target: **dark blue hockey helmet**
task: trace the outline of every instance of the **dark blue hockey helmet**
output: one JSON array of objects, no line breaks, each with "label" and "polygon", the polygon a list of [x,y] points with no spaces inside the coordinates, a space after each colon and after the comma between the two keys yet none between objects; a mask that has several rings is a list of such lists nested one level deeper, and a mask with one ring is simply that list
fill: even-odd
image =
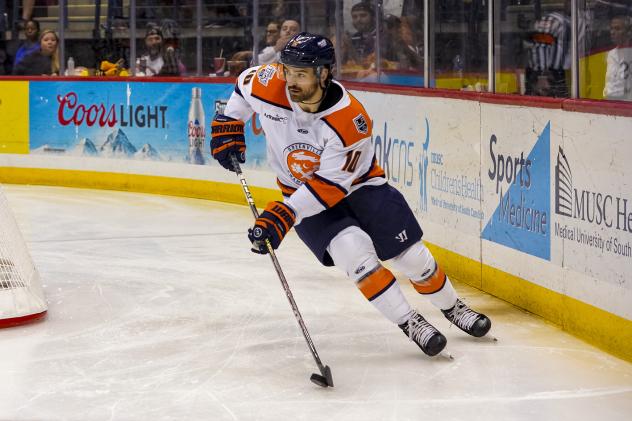
[{"label": "dark blue hockey helmet", "polygon": [[291,38],[281,52],[280,58],[280,62],[285,65],[299,67],[314,67],[327,66],[331,68],[335,62],[335,52],[333,44],[328,38],[318,35],[305,32],[301,32]]}]

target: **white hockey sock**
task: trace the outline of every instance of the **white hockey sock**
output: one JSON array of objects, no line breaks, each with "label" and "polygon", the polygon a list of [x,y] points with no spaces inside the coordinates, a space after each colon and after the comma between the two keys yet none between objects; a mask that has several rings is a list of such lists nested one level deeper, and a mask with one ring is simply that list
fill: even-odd
[{"label": "white hockey sock", "polygon": [[395,282],[383,293],[379,296],[371,301],[371,304],[383,314],[390,321],[399,325],[408,321],[413,310],[403,295],[398,283]]},{"label": "white hockey sock", "polygon": [[446,280],[444,285],[442,289],[434,293],[426,295],[434,306],[442,310],[446,310],[452,308],[456,303],[458,297],[456,292],[453,287],[450,280],[446,274]]},{"label": "white hockey sock", "polygon": [[438,265],[430,252],[422,242],[413,245],[396,257],[390,261],[395,269],[399,270],[408,276],[417,292],[429,298],[432,304],[440,309],[445,310],[452,308],[455,304],[457,299],[457,295],[449,279]]},{"label": "white hockey sock", "polygon": [[352,226],[341,231],[330,243],[328,250],[336,266],[343,270],[354,282],[370,303],[388,319],[394,323],[400,324],[406,322],[410,316],[412,309],[403,294],[393,274],[381,265],[377,257],[372,241],[368,235],[358,227]]}]

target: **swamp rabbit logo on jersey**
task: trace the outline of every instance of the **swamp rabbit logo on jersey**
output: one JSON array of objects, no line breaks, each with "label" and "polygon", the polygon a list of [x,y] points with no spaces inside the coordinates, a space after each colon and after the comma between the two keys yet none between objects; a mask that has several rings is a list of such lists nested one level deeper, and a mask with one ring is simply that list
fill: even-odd
[{"label": "swamp rabbit logo on jersey", "polygon": [[298,184],[302,184],[306,181],[312,178],[312,174],[317,171],[320,165],[320,158],[322,151],[309,144],[303,143],[293,143],[284,150],[288,171],[288,175]]}]

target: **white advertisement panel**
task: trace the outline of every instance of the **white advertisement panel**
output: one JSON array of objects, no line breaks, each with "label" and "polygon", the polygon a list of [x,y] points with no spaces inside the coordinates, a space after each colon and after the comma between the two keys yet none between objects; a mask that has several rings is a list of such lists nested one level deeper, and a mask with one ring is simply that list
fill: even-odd
[{"label": "white advertisement panel", "polygon": [[632,156],[632,119],[610,116],[579,113],[564,113],[562,122],[563,130],[562,143],[552,151],[552,208],[553,214],[552,241],[563,246],[563,253],[557,263],[568,269],[568,287],[580,299],[632,319],[632,168],[629,161]]},{"label": "white advertisement panel", "polygon": [[441,98],[428,98],[353,91],[354,95],[364,104],[373,121],[373,143],[375,147],[377,160],[385,171],[388,181],[402,192],[418,217],[424,231],[424,238],[433,243],[467,257],[479,260],[480,256],[480,227],[484,215],[481,210],[481,201],[483,190],[480,173],[480,128],[479,103],[471,101],[447,101]]},{"label": "white advertisement panel", "polygon": [[552,255],[558,252],[551,247],[551,207],[550,202],[551,170],[550,145],[560,143],[562,131],[560,124],[563,110],[547,110],[518,106],[481,104],[481,170],[484,182],[484,211],[486,215],[481,231],[483,263],[536,283],[558,292],[564,292],[561,270],[551,264]]},{"label": "white advertisement panel", "polygon": [[632,152],[632,146],[626,137],[632,129],[631,119],[505,105],[481,104],[482,171],[484,182],[484,210],[487,216],[481,232],[483,263],[510,273],[537,284],[632,320],[632,288],[628,279],[632,273],[632,230],[629,223],[632,219],[632,172],[625,162]]}]

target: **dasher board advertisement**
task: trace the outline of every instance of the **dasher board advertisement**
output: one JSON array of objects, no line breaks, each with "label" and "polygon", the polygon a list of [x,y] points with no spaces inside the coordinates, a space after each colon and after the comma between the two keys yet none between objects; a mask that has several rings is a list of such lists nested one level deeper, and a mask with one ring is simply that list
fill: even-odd
[{"label": "dasher board advertisement", "polygon": [[[31,81],[29,98],[30,114],[30,153],[37,154],[98,157],[108,159],[127,159],[210,165],[217,165],[209,154],[210,124],[215,114],[223,110],[234,89],[233,84],[138,82],[101,82],[79,81],[67,82]],[[246,123],[246,134],[248,161],[246,166],[255,167],[266,166],[265,141],[255,119]]]},{"label": "dasher board advertisement", "polygon": [[632,119],[514,105],[491,104],[453,99],[442,99],[353,91],[364,105],[373,121],[372,139],[379,164],[384,168],[388,181],[402,191],[423,227],[425,240],[465,257],[626,318],[632,319],[632,208],[632,168],[626,163],[632,153],[629,134],[632,130]]},{"label": "dasher board advertisement", "polygon": [[483,190],[480,172],[480,104],[474,101],[440,100],[429,98],[354,91],[354,95],[364,104],[373,122],[372,142],[375,148],[377,161],[384,170],[388,181],[402,192],[421,223],[425,238],[438,245],[470,258],[480,260],[480,238],[481,222],[486,216],[481,207]]},{"label": "dasher board advertisement", "polygon": [[483,263],[632,320],[632,200],[632,169],[629,164],[632,148],[629,136],[632,126],[630,118],[489,104],[481,104],[482,173],[484,182],[484,211],[488,216],[484,221],[481,237],[483,241]]}]

